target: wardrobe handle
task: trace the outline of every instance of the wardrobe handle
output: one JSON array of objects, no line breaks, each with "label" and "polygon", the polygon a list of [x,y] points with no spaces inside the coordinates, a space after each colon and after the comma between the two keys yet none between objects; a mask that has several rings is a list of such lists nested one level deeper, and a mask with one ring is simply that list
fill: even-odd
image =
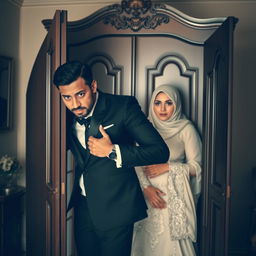
[{"label": "wardrobe handle", "polygon": [[47,187],[50,193],[55,195],[56,194],[58,193],[58,189],[57,188],[53,188],[48,184],[47,183]]}]

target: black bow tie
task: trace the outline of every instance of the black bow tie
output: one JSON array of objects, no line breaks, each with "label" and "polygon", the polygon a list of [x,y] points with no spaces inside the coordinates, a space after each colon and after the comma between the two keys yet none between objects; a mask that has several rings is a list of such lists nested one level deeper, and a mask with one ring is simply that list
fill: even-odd
[{"label": "black bow tie", "polygon": [[82,117],[76,117],[75,120],[81,125],[85,125],[87,128],[89,126],[91,119],[91,117],[86,118]]}]

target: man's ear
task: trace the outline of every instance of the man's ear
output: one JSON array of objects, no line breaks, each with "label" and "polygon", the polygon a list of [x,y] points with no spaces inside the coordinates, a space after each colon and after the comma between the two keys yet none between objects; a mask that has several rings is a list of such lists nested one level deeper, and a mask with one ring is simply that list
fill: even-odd
[{"label": "man's ear", "polygon": [[91,84],[91,89],[93,93],[96,93],[97,89],[97,81],[95,80],[93,80]]}]

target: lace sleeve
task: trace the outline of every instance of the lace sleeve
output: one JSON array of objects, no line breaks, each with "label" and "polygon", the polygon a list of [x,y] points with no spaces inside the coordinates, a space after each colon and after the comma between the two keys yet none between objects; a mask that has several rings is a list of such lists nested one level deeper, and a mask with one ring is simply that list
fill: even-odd
[{"label": "lace sleeve", "polygon": [[170,171],[176,175],[183,173],[184,174],[188,177],[189,177],[190,173],[190,169],[188,164],[184,164],[179,162],[171,161],[169,159],[169,171]]},{"label": "lace sleeve", "polygon": [[180,136],[184,143],[186,164],[188,167],[189,172],[190,176],[190,183],[192,192],[196,202],[201,191],[201,174],[202,170],[201,166],[202,158],[202,145],[201,140],[195,128],[192,124],[188,124],[182,131],[180,135]]},{"label": "lace sleeve", "polygon": [[189,185],[189,174],[188,165],[176,162],[170,164],[171,171],[168,174],[168,186],[169,198],[168,203],[169,221],[170,233],[173,240],[187,239],[189,236],[195,242],[195,231],[194,222],[195,224],[194,215],[195,217],[193,204],[190,203],[193,201],[188,200],[189,194],[192,196],[190,189],[188,189]]},{"label": "lace sleeve", "polygon": [[150,182],[148,179],[145,175],[143,171],[143,167],[135,167],[135,170],[139,180],[142,190],[152,184]]}]

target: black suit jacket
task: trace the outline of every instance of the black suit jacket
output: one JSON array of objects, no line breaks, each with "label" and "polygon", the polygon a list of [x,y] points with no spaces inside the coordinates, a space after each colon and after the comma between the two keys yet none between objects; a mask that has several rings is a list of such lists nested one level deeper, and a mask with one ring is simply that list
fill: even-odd
[{"label": "black suit jacket", "polygon": [[[142,111],[136,99],[131,96],[118,96],[99,92],[99,98],[93,114],[89,131],[89,135],[99,138],[102,137],[99,131],[99,125],[107,126],[113,124],[115,125],[106,130],[113,144],[118,144],[120,148],[122,159],[122,168],[116,168],[116,162],[105,157],[98,157],[88,154],[83,156],[79,149],[76,136],[70,130],[69,144],[76,161],[75,179],[72,193],[69,205],[69,209],[75,206],[80,191],[79,184],[79,180],[82,173],[84,173],[85,181],[85,188],[89,210],[93,221],[96,227],[102,230],[106,230],[117,226],[130,224],[146,217],[146,205],[134,167],[167,162],[169,155],[169,150],[162,138],[148,120]],[[136,147],[135,143],[140,145]]]}]

